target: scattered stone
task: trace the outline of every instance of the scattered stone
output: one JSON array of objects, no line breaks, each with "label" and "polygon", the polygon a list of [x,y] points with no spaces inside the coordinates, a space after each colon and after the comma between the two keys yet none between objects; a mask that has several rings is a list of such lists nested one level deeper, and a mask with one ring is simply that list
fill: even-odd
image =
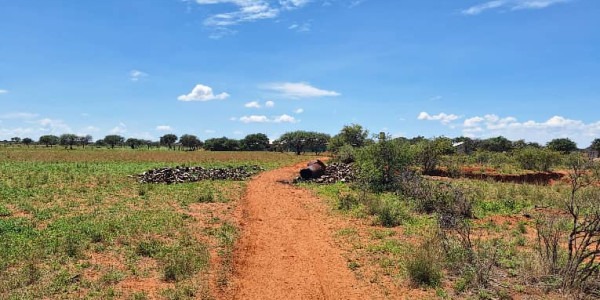
[{"label": "scattered stone", "polygon": [[332,184],[338,182],[345,182],[347,183],[355,181],[357,176],[357,171],[353,164],[339,163],[332,163],[327,165],[325,171],[323,175],[317,178],[305,179],[298,177],[293,181],[294,183],[305,182],[312,182],[322,184]]},{"label": "scattered stone", "polygon": [[195,182],[205,180],[229,180],[242,181],[261,171],[265,170],[258,166],[254,165],[252,166],[229,167],[221,168],[211,168],[195,167],[177,166],[173,168],[160,168],[149,170],[141,174],[133,176],[139,178],[139,183],[147,183],[160,184],[158,183],[175,184],[189,182]]}]

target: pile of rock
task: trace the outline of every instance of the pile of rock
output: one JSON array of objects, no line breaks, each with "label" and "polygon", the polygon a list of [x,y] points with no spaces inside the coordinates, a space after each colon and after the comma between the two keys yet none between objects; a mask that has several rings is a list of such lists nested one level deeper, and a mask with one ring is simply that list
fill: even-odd
[{"label": "pile of rock", "polygon": [[326,166],[325,173],[321,176],[317,178],[309,179],[303,179],[299,177],[294,180],[295,183],[300,182],[311,182],[323,184],[330,184],[338,182],[352,182],[356,180],[357,175],[357,171],[355,167],[351,164],[339,163],[331,163]]},{"label": "pile of rock", "polygon": [[224,168],[212,168],[194,167],[178,166],[171,168],[160,168],[149,170],[141,174],[134,176],[138,178],[140,183],[160,183],[173,184],[189,182],[194,182],[204,180],[234,180],[239,181],[244,180],[257,173],[265,170],[262,168],[253,164],[253,166],[226,167]]}]

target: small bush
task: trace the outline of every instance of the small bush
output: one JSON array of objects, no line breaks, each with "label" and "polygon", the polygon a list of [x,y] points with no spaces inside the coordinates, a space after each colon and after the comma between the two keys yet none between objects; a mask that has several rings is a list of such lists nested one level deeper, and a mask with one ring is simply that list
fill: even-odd
[{"label": "small bush", "polygon": [[407,274],[413,283],[420,286],[428,286],[433,287],[438,286],[442,278],[441,264],[440,263],[442,256],[440,247],[438,246],[439,242],[435,239],[428,239],[416,248],[407,259],[406,264],[406,270]]},{"label": "small bush", "polygon": [[378,142],[360,149],[356,150],[356,163],[358,167],[358,183],[366,190],[377,192],[396,190],[400,175],[406,168],[412,160],[410,149],[408,144],[393,140],[388,136]]},{"label": "small bush", "polygon": [[137,245],[136,250],[136,254],[142,256],[154,258],[158,256],[160,254],[164,247],[163,243],[155,239],[151,239],[147,241],[142,241]]},{"label": "small bush", "polygon": [[338,160],[344,163],[351,163],[355,161],[354,149],[355,148],[348,144],[346,144],[339,148],[338,153]]}]

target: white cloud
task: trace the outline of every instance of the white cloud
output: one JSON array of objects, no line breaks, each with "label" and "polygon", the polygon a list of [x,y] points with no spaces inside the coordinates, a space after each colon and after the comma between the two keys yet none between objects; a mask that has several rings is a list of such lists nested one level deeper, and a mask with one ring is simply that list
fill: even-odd
[{"label": "white cloud", "polygon": [[239,118],[240,121],[244,123],[264,123],[269,122],[269,120],[266,116],[262,115],[261,116],[257,115],[253,115],[249,116],[243,116]]},{"label": "white cloud", "polygon": [[477,15],[487,10],[501,7],[507,2],[503,1],[491,1],[487,2],[472,6],[466,9],[462,10],[462,14],[469,15]]},{"label": "white cloud", "polygon": [[301,114],[305,111],[303,110],[305,109],[299,108],[294,111],[296,114]]},{"label": "white cloud", "polygon": [[180,101],[202,101],[219,100],[223,100],[229,97],[230,95],[224,92],[220,94],[216,95],[213,92],[212,88],[201,84],[197,84],[192,91],[188,94],[179,96],[178,99]]},{"label": "white cloud", "polygon": [[87,126],[87,127],[80,129],[76,134],[81,136],[90,134],[95,133],[97,133],[101,130],[97,127],[93,126]]},{"label": "white cloud", "polygon": [[567,3],[573,0],[496,0],[482,3],[475,5],[461,11],[462,14],[467,15],[477,15],[482,13],[488,10],[500,9],[504,8],[510,10],[540,9],[546,8],[553,5],[563,3]]},{"label": "white cloud", "polygon": [[579,120],[570,119],[560,116],[554,116],[543,122],[539,122],[531,120],[520,123],[516,117],[500,117],[493,114],[489,114],[482,117],[477,116],[466,119],[463,124],[463,133],[465,136],[478,137],[485,137],[502,135],[510,139],[524,139],[537,142],[546,142],[552,139],[557,138],[568,137],[579,143],[579,147],[587,147],[590,141],[600,135],[600,121],[589,123]]},{"label": "white cloud", "polygon": [[41,126],[38,130],[45,133],[51,133],[55,134],[62,133],[68,133],[72,131],[72,129],[63,121],[59,119],[56,119],[44,118],[39,120],[30,122],[31,123],[37,124]]},{"label": "white cloud", "polygon": [[339,92],[320,89],[312,86],[308,83],[304,82],[293,83],[289,82],[285,82],[283,83],[272,83],[262,86],[263,89],[271,90],[280,93],[280,96],[284,97],[293,98],[310,98],[327,97],[340,96]]},{"label": "white cloud", "polygon": [[238,119],[235,117],[230,117],[229,120],[231,121],[235,121]]},{"label": "white cloud", "polygon": [[297,32],[309,32],[311,29],[312,24],[311,21],[306,21],[308,22],[300,23],[295,23],[289,26],[288,29],[293,30]]},{"label": "white cloud", "polygon": [[126,126],[125,124],[121,122],[119,125],[110,130],[110,133],[115,134],[122,134],[126,132],[127,132]]},{"label": "white cloud", "polygon": [[274,116],[273,118],[269,118],[263,115],[259,115],[243,116],[239,118],[239,121],[245,123],[295,123],[299,121],[295,119],[295,118],[286,114],[284,114],[280,116]]},{"label": "white cloud", "polygon": [[296,123],[297,121],[295,118],[286,114],[283,114],[283,115],[276,117],[273,120],[272,118],[272,122],[277,123]]},{"label": "white cloud", "polygon": [[168,131],[172,130],[171,126],[165,125],[158,125],[160,126],[156,126],[155,130],[160,131]]},{"label": "white cloud", "polygon": [[266,101],[265,103],[265,107],[269,107],[270,108],[275,106],[275,102],[273,101]]},{"label": "white cloud", "polygon": [[36,117],[40,114],[21,112],[15,112],[13,113],[8,113],[0,115],[0,119],[31,119]]},{"label": "white cloud", "polygon": [[130,80],[135,82],[139,80],[140,78],[147,77],[148,75],[148,74],[142,71],[137,70],[133,70],[129,72]]},{"label": "white cloud", "polygon": [[456,120],[460,118],[459,116],[453,114],[449,114],[441,113],[437,115],[430,115],[426,112],[421,112],[417,118],[418,120],[439,121],[443,124],[446,125],[450,123],[455,120]]},{"label": "white cloud", "polygon": [[251,101],[253,102],[249,102],[244,105],[247,108],[260,108],[261,106],[258,101]]},{"label": "white cloud", "polygon": [[6,94],[10,91],[4,89],[0,89],[0,95],[2,94]]}]

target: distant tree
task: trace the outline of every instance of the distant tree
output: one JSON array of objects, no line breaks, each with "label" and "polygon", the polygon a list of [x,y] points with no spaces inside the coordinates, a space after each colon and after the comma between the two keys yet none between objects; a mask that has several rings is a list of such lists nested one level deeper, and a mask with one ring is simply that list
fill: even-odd
[{"label": "distant tree", "polygon": [[24,138],[22,141],[22,143],[26,145],[28,148],[30,144],[34,142],[33,141],[31,138]]},{"label": "distant tree", "polygon": [[337,152],[339,148],[346,144],[350,145],[356,148],[365,146],[368,142],[368,138],[369,132],[360,125],[356,124],[349,125],[345,125],[337,135],[330,139],[328,147],[328,151]]},{"label": "distant tree", "polygon": [[559,138],[557,139],[553,139],[552,141],[548,142],[546,146],[548,149],[561,152],[565,154],[575,151],[578,149],[576,143],[571,140],[567,138]]},{"label": "distant tree", "polygon": [[98,140],[94,143],[96,147],[103,147],[107,145],[107,144],[104,139],[100,139]]},{"label": "distant tree", "polygon": [[125,144],[131,148],[131,149],[135,149],[139,147],[139,146],[143,144],[143,141],[139,139],[133,138],[128,138],[125,142]]},{"label": "distant tree", "polygon": [[265,134],[261,133],[254,134],[250,134],[240,141],[240,149],[244,151],[265,151],[269,146],[269,138]]},{"label": "distant tree", "polygon": [[44,135],[39,138],[39,142],[40,144],[44,144],[47,147],[51,147],[59,143],[59,137],[54,135]]},{"label": "distant tree", "polygon": [[19,137],[14,137],[12,138],[11,139],[11,143],[19,144],[21,142],[21,138]]},{"label": "distant tree", "polygon": [[428,140],[423,136],[416,136],[418,137],[414,137],[410,139],[409,138],[409,142],[411,145],[415,145],[423,141]]},{"label": "distant tree", "polygon": [[599,156],[600,156],[600,138],[596,138],[598,139],[595,139],[592,143],[590,147],[594,150],[597,151]]},{"label": "distant tree", "polygon": [[214,151],[235,151],[240,149],[239,145],[239,141],[233,139],[229,139],[225,137],[220,137],[222,138],[215,138],[207,139],[204,143],[203,147],[205,150]]},{"label": "distant tree", "polygon": [[171,149],[173,144],[177,142],[178,138],[175,134],[167,134],[161,137],[160,138],[160,143],[163,145],[167,145],[169,149]]},{"label": "distant tree", "polygon": [[513,143],[509,140],[502,136],[486,139],[481,141],[478,147],[479,150],[484,150],[494,152],[506,152],[511,150],[513,146]]},{"label": "distant tree", "polygon": [[470,154],[476,151],[477,145],[479,141],[471,139],[472,138],[462,136],[453,139],[453,143],[458,143],[462,142],[463,144],[464,150],[466,154]]},{"label": "distant tree", "polygon": [[83,136],[79,136],[78,139],[78,143],[84,148],[93,141],[93,137],[90,135],[87,135]]},{"label": "distant tree", "polygon": [[430,140],[426,139],[413,146],[415,157],[416,162],[421,165],[424,174],[428,174],[436,170],[442,156],[453,152],[452,142],[449,138],[441,137]]},{"label": "distant tree", "polygon": [[195,150],[200,147],[202,146],[202,142],[194,135],[184,134],[180,139],[180,143],[181,143],[183,147],[187,147],[189,151],[190,150]]},{"label": "distant tree", "polygon": [[148,151],[152,146],[154,146],[155,142],[154,142],[150,140],[141,140],[142,144],[147,146]]},{"label": "distant tree", "polygon": [[110,146],[112,150],[116,146],[118,146],[123,144],[125,140],[125,138],[119,135],[106,135],[104,139],[104,143]]},{"label": "distant tree", "polygon": [[317,155],[322,152],[324,152],[327,150],[327,146],[330,139],[331,139],[330,135],[323,133],[313,132],[309,132],[309,137],[307,143],[307,150],[313,152]]},{"label": "distant tree", "polygon": [[312,136],[312,132],[302,131],[294,131],[283,134],[279,139],[279,143],[286,149],[295,152],[298,156],[303,152],[305,152],[307,148],[310,144],[310,140]]},{"label": "distant tree", "polygon": [[73,134],[63,134],[59,137],[59,141],[60,145],[64,146],[66,150],[67,146],[68,147],[71,149],[73,149],[73,145],[77,143],[78,139],[77,135]]}]

